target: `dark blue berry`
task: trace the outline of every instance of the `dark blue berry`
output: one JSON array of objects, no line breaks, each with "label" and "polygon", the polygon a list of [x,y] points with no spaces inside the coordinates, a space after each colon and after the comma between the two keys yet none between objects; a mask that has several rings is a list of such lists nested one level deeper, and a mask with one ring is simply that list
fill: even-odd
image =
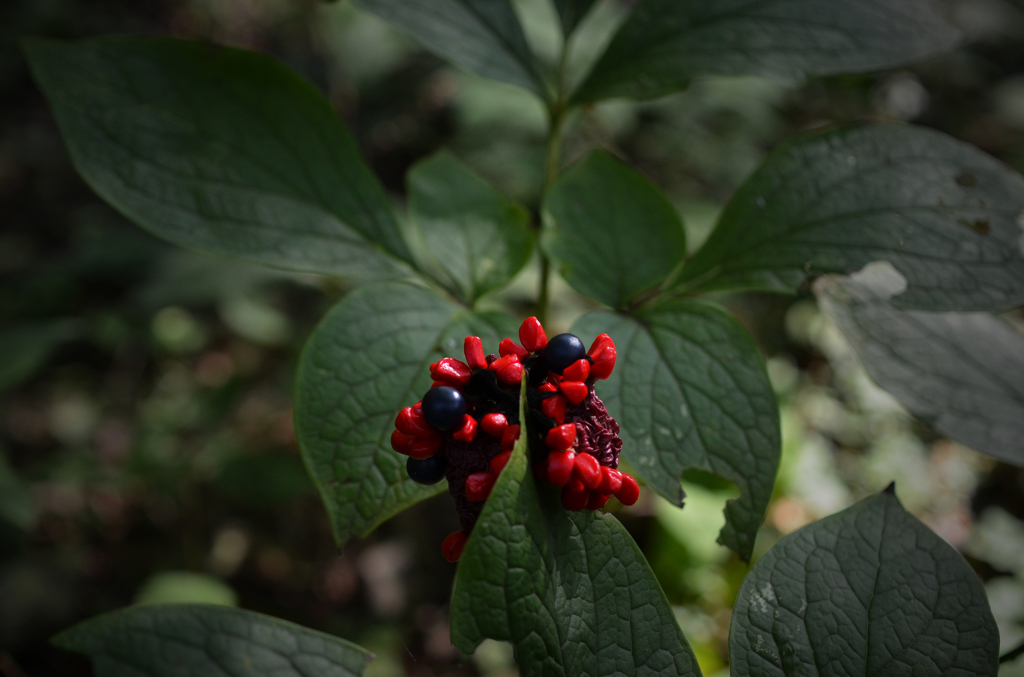
[{"label": "dark blue berry", "polygon": [[466,409],[466,402],[461,392],[454,388],[446,386],[442,386],[430,389],[422,400],[422,410],[424,418],[428,424],[437,429],[443,431],[458,427],[462,424]]},{"label": "dark blue berry", "polygon": [[447,459],[443,456],[436,455],[423,460],[409,458],[406,465],[408,475],[413,481],[423,485],[433,485],[438,483],[445,477],[445,473],[447,466]]},{"label": "dark blue berry", "polygon": [[579,360],[587,357],[586,350],[582,341],[575,335],[564,333],[550,339],[544,349],[543,355],[545,364],[551,371],[560,374],[569,366]]}]

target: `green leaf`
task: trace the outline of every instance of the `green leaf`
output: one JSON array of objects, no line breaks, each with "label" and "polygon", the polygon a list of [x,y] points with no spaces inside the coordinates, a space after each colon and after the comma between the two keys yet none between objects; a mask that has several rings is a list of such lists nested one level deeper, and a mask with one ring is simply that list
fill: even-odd
[{"label": "green leaf", "polygon": [[851,273],[876,260],[890,261],[908,281],[908,289],[893,300],[897,306],[925,310],[1004,310],[1024,304],[1024,251],[1018,219],[1024,210],[1024,177],[974,147],[928,129],[893,125],[874,125],[802,138],[774,152],[729,202],[708,242],[682,270],[681,281],[689,291],[755,289],[792,294],[809,278],[824,273]]},{"label": "green leaf", "polygon": [[982,583],[961,555],[902,508],[891,488],[842,512],[813,523],[782,539],[755,565],[740,589],[730,632],[730,668],[734,677],[780,677],[797,674],[817,675],[928,676],[950,675],[992,677],[997,671],[999,636]]},{"label": "green leaf", "polygon": [[761,357],[750,335],[730,313],[704,302],[674,301],[642,310],[632,317],[604,312],[588,313],[574,325],[573,332],[585,339],[606,331],[613,339],[619,352],[615,370],[607,381],[599,384],[596,390],[620,426],[624,457],[650,487],[672,502],[682,505],[681,477],[688,468],[709,472],[736,484],[741,495],[725,505],[726,522],[717,541],[737,552],[745,561],[749,559],[774,486],[781,451],[779,409]]},{"label": "green leaf", "polygon": [[595,0],[555,0],[555,4],[563,29],[563,33],[567,36],[571,34],[594,4]]},{"label": "green leaf", "polygon": [[564,173],[546,196],[544,207],[551,218],[542,240],[545,250],[558,265],[560,274],[578,291],[614,308],[624,308],[634,299],[666,278],[682,261],[686,251],[685,233],[678,213],[657,188],[638,173],[606,152],[596,150],[583,161]]},{"label": "green leaf", "polygon": [[325,99],[316,89],[270,57],[235,49],[164,38],[105,38],[72,43],[32,40],[25,45],[36,78],[50,102],[76,168],[93,189],[127,217],[154,234],[184,247],[221,254],[275,267],[326,274],[383,276],[400,274],[405,270],[393,257],[407,261],[411,258],[383,191],[362,160],[355,141]]},{"label": "green leaf", "polygon": [[843,0],[720,0],[712,3],[695,0],[644,0],[638,4],[573,98],[580,102],[616,97],[651,98],[682,90],[696,77],[710,75],[754,75],[797,79],[806,77],[883,70],[918,61],[953,48],[958,34],[938,17],[930,0]]},{"label": "green leaf", "polygon": [[353,0],[355,5],[378,16],[419,42],[427,49],[459,66],[482,76],[517,85],[533,91],[543,97],[547,90],[536,60],[529,47],[517,16],[509,0]]},{"label": "green leaf", "polygon": [[850,279],[829,277],[815,285],[823,310],[836,323],[873,380],[896,397],[908,410],[931,425],[937,432],[1005,461],[1024,467],[1024,337],[1000,319],[987,313],[934,313],[898,310],[889,303],[888,297],[903,284],[899,275],[887,264],[880,264]]},{"label": "green leaf", "polygon": [[59,344],[73,336],[76,322],[65,318],[25,324],[0,331],[0,355],[4,356],[0,362],[0,392],[13,388],[33,375],[46,361]]},{"label": "green leaf", "polygon": [[[651,569],[629,534],[612,515],[593,512],[571,513],[562,509],[557,488],[536,484],[528,464],[528,434],[523,434],[494,487],[473,530],[459,564],[452,594],[451,633],[453,643],[465,654],[471,653],[486,637],[513,643],[522,676],[557,675],[568,677],[588,675],[701,675],[697,662]],[[521,400],[520,421],[527,421]]]},{"label": "green leaf", "polygon": [[365,649],[339,638],[254,612],[214,605],[143,605],[129,608],[95,617],[57,635],[52,641],[61,648],[90,656],[97,677],[176,677],[183,674],[192,677],[222,677],[226,675],[301,677],[316,675],[335,677],[359,677],[372,657]]},{"label": "green leaf", "polygon": [[450,153],[443,151],[414,166],[407,178],[411,218],[432,257],[424,266],[435,279],[461,299],[471,304],[479,297],[508,283],[524,266],[532,253],[534,240],[530,226],[530,215],[523,207],[505,197],[473,173]]},{"label": "green leaf", "polygon": [[427,487],[412,482],[405,471],[406,458],[391,449],[390,440],[395,418],[402,407],[415,403],[430,387],[429,365],[444,355],[462,357],[463,339],[469,335],[480,336],[485,345],[493,345],[506,336],[516,336],[517,325],[511,317],[498,313],[474,313],[425,289],[397,283],[386,283],[359,288],[331,310],[314,331],[303,352],[298,369],[295,400],[295,427],[304,460],[325,504],[340,547],[352,536],[364,536],[385,520],[409,506],[444,490],[445,484]]}]

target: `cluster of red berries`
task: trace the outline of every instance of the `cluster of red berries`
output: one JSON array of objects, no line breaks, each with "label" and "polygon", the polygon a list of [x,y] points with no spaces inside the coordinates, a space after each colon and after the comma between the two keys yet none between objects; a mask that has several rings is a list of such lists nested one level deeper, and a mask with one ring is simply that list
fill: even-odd
[{"label": "cluster of red berries", "polygon": [[537,317],[529,317],[519,328],[519,344],[506,337],[499,344],[499,355],[485,355],[480,337],[465,337],[465,362],[447,356],[429,367],[434,384],[419,402],[400,411],[390,441],[394,450],[409,457],[406,469],[411,479],[422,484],[434,484],[446,477],[464,528],[447,536],[441,548],[448,561],[457,561],[485,501],[525,427],[519,419],[520,384],[526,375],[530,458],[536,477],[562,489],[561,502],[567,510],[601,509],[613,495],[628,506],[639,498],[639,488],[632,476],[617,470],[622,443],[618,426],[594,391],[595,381],[608,378],[615,366],[616,348],[608,334],[600,334],[587,351],[578,336],[560,333],[549,341]]}]

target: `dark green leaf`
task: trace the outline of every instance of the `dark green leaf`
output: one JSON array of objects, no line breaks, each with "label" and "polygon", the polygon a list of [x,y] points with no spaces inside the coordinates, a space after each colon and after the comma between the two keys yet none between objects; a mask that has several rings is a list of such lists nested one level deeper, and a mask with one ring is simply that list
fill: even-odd
[{"label": "dark green leaf", "polygon": [[639,3],[573,98],[581,102],[613,97],[656,97],[684,89],[694,77],[709,75],[755,75],[791,78],[882,70],[917,61],[951,49],[957,41],[957,33],[937,16],[930,0],[842,0],[718,0],[712,3],[695,0],[644,0]]},{"label": "dark green leaf", "polygon": [[803,138],[773,153],[729,203],[709,240],[682,271],[681,282],[690,290],[756,289],[793,293],[810,277],[825,273],[851,273],[878,259],[891,262],[910,284],[894,301],[897,306],[925,310],[1002,310],[1024,304],[1024,248],[1019,218],[1024,210],[1024,177],[977,149],[934,131],[909,126],[873,125]]},{"label": "dark green leaf", "polygon": [[529,468],[526,435],[522,435],[491,493],[458,565],[452,600],[451,631],[453,644],[468,655],[486,638],[512,642],[523,677],[603,675],[701,675],[696,660],[651,569],[631,537],[613,516],[594,512],[568,513],[560,504],[558,489],[537,485]]},{"label": "dark green leaf", "polygon": [[551,227],[544,232],[543,245],[550,257],[557,262],[561,275],[578,291],[614,308],[623,308],[631,301],[663,280],[681,263],[686,251],[685,234],[678,213],[657,188],[635,171],[606,152],[596,151],[561,176],[546,197],[544,206],[551,218]]},{"label": "dark green leaf", "polygon": [[55,348],[62,342],[70,338],[74,332],[74,320],[59,319],[11,327],[0,332],[0,392],[14,387],[34,374],[46,361]]},{"label": "dark green leaf", "polygon": [[676,301],[642,310],[633,317],[601,312],[588,314],[575,324],[573,331],[586,340],[604,331],[614,339],[619,354],[613,375],[596,390],[620,425],[624,457],[649,485],[673,503],[682,504],[681,476],[688,468],[709,472],[736,484],[741,496],[726,503],[726,522],[717,541],[749,559],[772,492],[780,456],[780,425],[778,407],[761,357],[751,337],[732,315],[714,305],[689,301]]},{"label": "dark green leaf", "polygon": [[929,423],[939,433],[1008,462],[1024,467],[1024,337],[997,317],[984,313],[933,313],[897,310],[887,301],[891,294],[903,286],[900,276],[886,263],[877,268],[868,268],[854,280],[842,278],[824,278],[815,286],[824,311],[835,321],[873,379],[892,394],[914,414]]},{"label": "dark green leaf", "polygon": [[461,299],[471,303],[484,294],[504,286],[523,268],[532,253],[534,237],[529,227],[530,215],[524,208],[500,194],[449,153],[443,151],[415,166],[408,175],[409,206],[412,219],[432,256],[423,267],[432,272],[432,276]]},{"label": "dark green leaf", "polygon": [[73,43],[33,40],[26,45],[35,76],[50,101],[77,170],[106,201],[147,230],[181,246],[226,255],[281,268],[338,275],[394,275],[402,269],[392,257],[411,259],[382,189],[363,162],[353,138],[321,94],[274,59],[250,52],[174,39],[105,38]]},{"label": "dark green leaf", "polygon": [[509,0],[353,0],[358,7],[375,14],[415,39],[428,49],[461,67],[483,76],[521,86],[544,96],[546,89],[535,58],[530,50],[517,16]]},{"label": "dark green leaf", "polygon": [[593,5],[596,0],[555,0],[555,3],[563,29],[563,33],[567,36],[572,33],[575,28],[582,20]]},{"label": "dark green leaf", "polygon": [[304,350],[298,370],[295,403],[296,431],[306,465],[325,503],[339,547],[354,535],[364,536],[389,517],[415,503],[444,490],[445,483],[428,488],[410,481],[405,470],[406,457],[392,451],[389,441],[399,409],[417,402],[430,386],[429,364],[444,355],[461,358],[464,336],[480,336],[485,345],[493,345],[506,336],[516,336],[517,326],[513,319],[500,313],[473,313],[425,289],[396,283],[386,283],[358,289],[335,307],[318,326]]},{"label": "dark green leaf", "polygon": [[221,677],[228,675],[291,677],[356,677],[362,674],[372,655],[361,647],[336,637],[257,613],[221,606],[191,605],[141,605],[95,617],[58,635],[52,640],[58,647],[90,656],[97,677],[179,677]]},{"label": "dark green leaf", "polygon": [[787,675],[849,675],[937,677],[943,675],[990,677],[996,675],[999,636],[982,583],[961,555],[902,508],[894,493],[888,490],[783,538],[755,565],[741,587],[730,630],[730,665],[733,677],[783,677]]}]

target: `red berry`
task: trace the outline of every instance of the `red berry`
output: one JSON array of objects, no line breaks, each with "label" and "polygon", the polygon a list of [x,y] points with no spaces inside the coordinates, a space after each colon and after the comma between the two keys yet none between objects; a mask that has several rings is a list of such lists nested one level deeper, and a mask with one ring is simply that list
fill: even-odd
[{"label": "red berry", "polygon": [[553,450],[560,450],[571,449],[575,443],[577,431],[575,423],[567,423],[555,427],[549,430],[545,438],[545,442],[548,447]]},{"label": "red berry", "polygon": [[505,451],[496,456],[489,461],[489,466],[494,473],[499,474],[507,464],[512,452],[510,451]]},{"label": "red berry", "polygon": [[453,563],[459,560],[465,547],[468,537],[466,533],[462,531],[458,531],[452,533],[444,539],[441,547],[443,555],[448,562]]},{"label": "red berry", "polygon": [[468,500],[476,502],[485,500],[489,495],[498,476],[491,472],[484,471],[472,474],[468,476],[465,482],[466,496]]},{"label": "red berry", "polygon": [[597,459],[592,455],[585,453],[576,454],[574,473],[583,483],[589,489],[597,489],[600,485],[602,477],[601,467]]},{"label": "red berry", "polygon": [[462,426],[455,432],[451,435],[454,439],[465,442],[472,442],[475,438],[478,426],[476,420],[468,414],[464,414]]},{"label": "red berry", "polygon": [[411,407],[406,407],[401,410],[395,420],[395,427],[401,432],[406,435],[419,438],[432,438],[438,436],[438,431],[427,424],[423,417],[422,410],[418,405]]},{"label": "red berry", "polygon": [[614,344],[610,336],[606,333],[602,333],[596,337],[588,351],[589,356],[596,359],[597,354],[606,346],[614,347]]},{"label": "red berry", "polygon": [[560,389],[570,403],[576,405],[581,403],[587,396],[589,392],[589,388],[585,383],[577,381],[562,381],[560,385]]},{"label": "red berry", "polygon": [[470,368],[486,368],[487,365],[481,339],[478,337],[466,337],[464,343],[464,351],[467,363]]},{"label": "red berry", "polygon": [[499,355],[503,356],[515,355],[521,359],[528,356],[529,352],[521,346],[508,338],[504,338],[499,344]]},{"label": "red berry", "polygon": [[504,414],[498,413],[485,414],[481,420],[480,424],[484,431],[493,437],[500,438],[508,426],[508,422]]},{"label": "red berry", "polygon": [[546,335],[540,321],[535,317],[529,317],[520,325],[519,334],[520,341],[523,347],[530,352],[535,352],[545,347],[547,343]]},{"label": "red berry", "polygon": [[498,372],[498,379],[509,385],[519,384],[522,379],[524,368],[522,364],[518,362],[515,362],[507,365]]},{"label": "red berry", "polygon": [[590,362],[586,359],[580,359],[572,364],[564,370],[562,375],[565,380],[570,381],[586,381],[590,373]]},{"label": "red berry", "polygon": [[601,466],[601,471],[602,477],[598,489],[601,493],[608,494],[614,494],[619,491],[622,485],[622,473],[616,469],[605,466]]},{"label": "red berry", "polygon": [[441,447],[442,441],[441,436],[427,439],[418,438],[414,439],[410,446],[409,454],[413,459],[422,460],[434,456]]},{"label": "red berry", "polygon": [[513,354],[500,357],[490,364],[488,368],[499,374],[504,369],[510,364],[519,363],[518,355]]},{"label": "red berry", "polygon": [[594,362],[590,369],[590,376],[598,380],[609,378],[614,368],[616,359],[616,348],[612,345],[606,345],[598,354],[593,356]]},{"label": "red berry", "polygon": [[460,386],[465,385],[469,380],[471,373],[469,366],[455,358],[445,357],[431,367],[431,375],[434,380],[447,382],[449,385]]},{"label": "red berry", "polygon": [[629,506],[635,504],[639,497],[639,487],[635,479],[625,473],[621,473],[622,479],[622,485],[619,490],[615,494],[616,498],[625,505]]},{"label": "red berry", "polygon": [[537,390],[542,393],[555,392],[558,390],[557,386],[549,382],[546,382],[538,386]]},{"label": "red berry", "polygon": [[576,454],[570,450],[558,451],[549,453],[546,463],[546,479],[553,485],[559,487],[564,486],[570,481],[575,464],[575,460]]},{"label": "red berry", "polygon": [[396,429],[391,433],[391,447],[397,452],[405,455],[409,455],[410,446],[415,438],[405,434]]},{"label": "red berry", "polygon": [[509,425],[502,434],[501,443],[501,450],[506,451],[511,450],[514,446],[520,435],[521,426],[517,425]]},{"label": "red berry", "polygon": [[607,503],[610,498],[610,494],[604,494],[597,491],[591,491],[586,507],[588,510],[597,510],[603,507]]},{"label": "red berry", "polygon": [[566,400],[562,395],[557,395],[541,401],[541,410],[544,415],[555,421],[556,424],[563,424],[566,414]]},{"label": "red berry", "polygon": [[579,512],[587,506],[591,492],[577,479],[575,478],[562,488],[561,501],[563,505],[567,510]]}]

